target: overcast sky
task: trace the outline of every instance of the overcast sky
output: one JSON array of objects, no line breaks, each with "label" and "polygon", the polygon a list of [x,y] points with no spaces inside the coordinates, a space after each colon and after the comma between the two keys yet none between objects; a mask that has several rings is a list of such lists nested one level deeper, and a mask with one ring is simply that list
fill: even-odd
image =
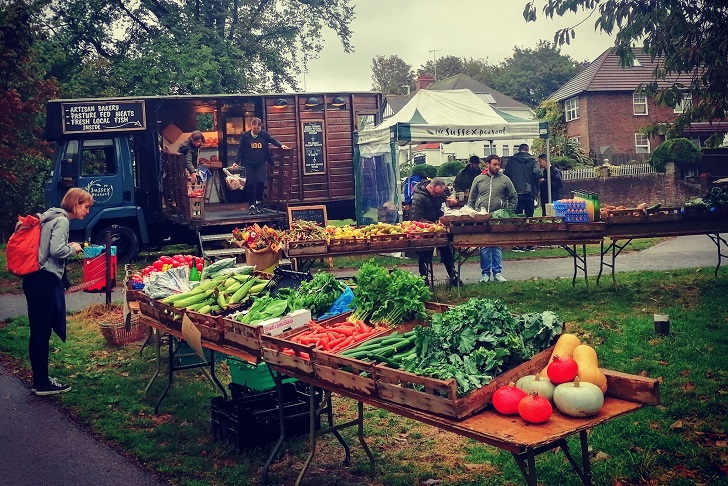
[{"label": "overcast sky", "polygon": [[[424,63],[436,57],[450,56],[480,59],[485,59],[491,64],[497,64],[512,55],[514,46],[534,49],[540,39],[551,41],[557,28],[572,26],[584,19],[585,15],[581,13],[551,20],[541,14],[541,8],[545,0],[537,1],[539,18],[536,22],[525,23],[522,13],[528,0],[359,0],[355,1],[355,18],[351,25],[354,53],[346,54],[338,38],[328,30],[324,36],[325,45],[320,58],[309,63],[307,75],[299,77],[300,87],[310,92],[343,91],[368,91],[372,89],[371,70],[372,59],[377,56],[398,55],[416,71]],[[579,61],[592,61],[613,43],[613,38],[594,31],[595,14],[576,28],[576,37],[571,44],[563,47],[561,52]]]}]

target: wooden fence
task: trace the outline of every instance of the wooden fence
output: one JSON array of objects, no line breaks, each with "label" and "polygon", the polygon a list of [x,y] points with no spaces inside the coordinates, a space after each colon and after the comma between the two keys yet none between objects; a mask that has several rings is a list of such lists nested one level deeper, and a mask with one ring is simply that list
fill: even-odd
[{"label": "wooden fence", "polygon": [[[610,176],[634,176],[646,174],[653,174],[657,172],[652,166],[646,163],[631,164],[616,166],[610,166]],[[596,167],[583,167],[562,171],[562,180],[575,180],[588,179],[598,177],[602,168],[598,166]]]}]

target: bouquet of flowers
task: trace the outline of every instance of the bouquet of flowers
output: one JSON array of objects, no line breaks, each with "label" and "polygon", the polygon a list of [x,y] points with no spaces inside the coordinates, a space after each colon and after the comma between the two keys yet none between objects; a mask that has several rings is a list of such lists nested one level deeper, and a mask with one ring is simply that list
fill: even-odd
[{"label": "bouquet of flowers", "polygon": [[242,247],[244,246],[255,252],[272,251],[277,253],[280,249],[284,234],[283,232],[267,226],[260,227],[257,223],[251,226],[247,226],[243,231],[237,228],[233,229],[231,243]]}]

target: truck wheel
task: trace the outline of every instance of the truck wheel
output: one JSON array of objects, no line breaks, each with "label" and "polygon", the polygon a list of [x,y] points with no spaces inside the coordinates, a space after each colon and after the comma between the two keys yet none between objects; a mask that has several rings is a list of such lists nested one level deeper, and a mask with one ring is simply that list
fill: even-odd
[{"label": "truck wheel", "polygon": [[96,233],[94,240],[96,244],[105,244],[105,234],[108,229],[111,233],[111,244],[117,248],[117,262],[120,264],[130,263],[136,258],[139,251],[139,241],[135,232],[129,227],[121,225],[112,225],[104,228]]}]

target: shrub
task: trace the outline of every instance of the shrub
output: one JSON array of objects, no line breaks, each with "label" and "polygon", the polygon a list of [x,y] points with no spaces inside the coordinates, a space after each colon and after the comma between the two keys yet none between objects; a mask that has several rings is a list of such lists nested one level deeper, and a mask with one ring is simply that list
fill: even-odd
[{"label": "shrub", "polygon": [[460,160],[453,160],[455,161],[450,161],[443,164],[438,168],[437,175],[443,177],[456,176],[458,172],[466,166],[467,162]]},{"label": "shrub", "polygon": [[430,179],[437,176],[438,172],[437,167],[425,164],[418,164],[413,167],[412,171],[412,175],[418,175],[424,178]]},{"label": "shrub", "polygon": [[682,169],[687,169],[696,167],[700,158],[700,151],[694,143],[685,138],[676,138],[667,140],[656,147],[651,156],[649,163],[659,172],[664,172],[666,163],[672,161]]},{"label": "shrub", "polygon": [[552,157],[551,162],[552,165],[556,165],[559,169],[564,170],[568,170],[580,165],[577,160],[570,157],[560,156]]}]

